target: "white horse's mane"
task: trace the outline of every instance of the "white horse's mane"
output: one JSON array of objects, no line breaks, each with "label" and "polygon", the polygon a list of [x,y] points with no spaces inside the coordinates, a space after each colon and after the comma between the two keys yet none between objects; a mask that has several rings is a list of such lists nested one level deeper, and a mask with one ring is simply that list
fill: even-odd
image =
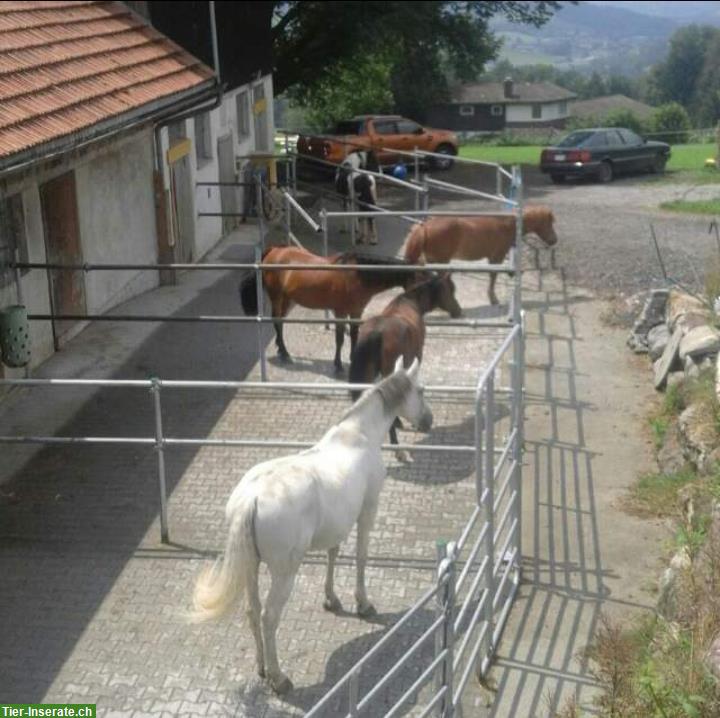
[{"label": "white horse's mane", "polygon": [[364,391],[358,400],[346,411],[338,422],[339,424],[352,414],[363,409],[374,395],[377,392],[382,399],[385,411],[389,414],[394,412],[408,393],[412,385],[407,373],[403,371],[394,373],[384,379],[377,385]]}]

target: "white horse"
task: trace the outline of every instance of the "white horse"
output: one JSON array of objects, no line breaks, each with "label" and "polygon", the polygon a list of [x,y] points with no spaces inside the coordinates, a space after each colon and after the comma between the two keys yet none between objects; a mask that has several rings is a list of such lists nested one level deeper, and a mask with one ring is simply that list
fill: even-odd
[{"label": "white horse", "polygon": [[[335,179],[336,192],[342,196],[343,211],[357,207],[350,207],[351,183],[356,206],[362,211],[372,211],[373,207],[377,205],[377,185],[373,176],[358,172],[359,169],[368,169],[368,152],[356,150],[347,155],[336,172]],[[361,218],[355,218],[357,237],[356,244],[363,244],[366,240],[373,245],[378,243],[375,221],[371,216]]]},{"label": "white horse", "polygon": [[[422,388],[417,381],[419,364],[417,358],[406,372],[400,356],[392,374],[363,395],[314,447],[298,454],[261,463],[247,473],[232,493],[226,508],[229,531],[224,556],[198,578],[194,594],[195,620],[215,619],[228,612],[237,599],[247,596],[247,614],[256,645],[257,670],[261,677],[266,676],[275,692],[284,693],[292,689],[292,683],[280,670],[276,649],[276,630],[303,557],[308,550],[328,550],[324,608],[331,611],[341,610],[341,604],[333,589],[334,566],[340,545],[357,521],[357,579],[355,595],[359,616],[371,615],[375,610],[366,595],[365,574],[369,538],[386,473],[381,454],[381,444],[396,416],[404,417],[425,432],[432,426],[432,414],[424,401]],[[267,563],[271,584],[262,613],[258,584],[259,563]]]}]

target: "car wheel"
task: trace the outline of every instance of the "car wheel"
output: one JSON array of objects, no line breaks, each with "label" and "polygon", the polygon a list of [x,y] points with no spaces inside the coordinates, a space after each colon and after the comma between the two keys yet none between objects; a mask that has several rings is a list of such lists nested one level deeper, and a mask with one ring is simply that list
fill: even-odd
[{"label": "car wheel", "polygon": [[658,174],[664,172],[667,158],[661,155],[657,155],[653,160],[651,167],[651,172]]},{"label": "car wheel", "polygon": [[445,155],[445,157],[434,157],[432,163],[434,169],[443,170],[450,170],[454,164],[452,158],[456,154],[455,149],[450,145],[444,144],[435,149],[435,153]]},{"label": "car wheel", "polygon": [[613,169],[612,164],[608,161],[603,161],[600,165],[598,172],[598,178],[601,183],[607,183],[613,180]]},{"label": "car wheel", "polygon": [[551,181],[555,184],[563,184],[565,181],[565,175],[561,174],[551,174],[550,179],[551,177]]}]

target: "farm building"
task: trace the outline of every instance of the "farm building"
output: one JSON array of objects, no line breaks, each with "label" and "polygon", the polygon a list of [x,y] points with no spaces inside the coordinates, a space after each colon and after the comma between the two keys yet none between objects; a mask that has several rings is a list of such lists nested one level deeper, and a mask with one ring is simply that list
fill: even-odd
[{"label": "farm building", "polygon": [[499,132],[506,129],[521,128],[526,129],[556,127],[563,128],[569,116],[570,102],[576,98],[575,94],[552,83],[517,83],[508,78],[503,82],[465,84],[453,90],[450,102],[432,107],[429,112],[428,124],[461,132]]},{"label": "farm building", "polygon": [[[205,254],[227,229],[220,218],[199,218],[198,212],[220,212],[223,206],[237,206],[236,198],[215,188],[197,187],[197,182],[236,178],[236,155],[269,147],[272,130],[271,98],[272,88],[268,60],[260,58],[252,71],[244,65],[245,85],[235,73],[230,91],[225,96],[212,68],[187,50],[151,25],[163,26],[162,12],[148,13],[147,8],[164,3],[104,3],[5,2],[0,7],[0,95],[4,109],[0,125],[0,263],[18,259],[38,263],[148,263],[196,260]],[[19,293],[13,270],[0,264],[0,308],[16,303],[20,292],[30,314],[98,314],[159,284],[157,271],[72,272],[23,269]],[[85,325],[82,321],[31,322],[32,366],[38,365]],[[206,35],[213,56],[208,3],[188,3],[195,15],[194,28]],[[257,37],[253,27],[242,28]]]}]

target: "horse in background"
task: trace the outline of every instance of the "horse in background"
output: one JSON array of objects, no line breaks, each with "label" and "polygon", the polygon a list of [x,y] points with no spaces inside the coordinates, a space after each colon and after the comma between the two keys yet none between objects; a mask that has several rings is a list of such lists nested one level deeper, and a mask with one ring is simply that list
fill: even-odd
[{"label": "horse in background", "polygon": [[[238,600],[246,599],[248,620],[255,641],[257,670],[277,693],[284,694],[293,688],[291,681],[280,669],[276,645],[277,628],[304,556],[308,550],[326,550],[328,555],[324,607],[330,611],[341,611],[342,605],[334,591],[334,567],[341,543],[357,523],[357,567],[355,597],[358,615],[370,616],[376,611],[366,595],[365,576],[370,531],[373,527],[386,474],[381,449],[383,437],[396,416],[401,415],[424,432],[431,429],[433,418],[418,381],[418,361],[405,371],[399,358],[392,375],[365,393],[314,447],[300,453],[260,463],[247,472],[233,491],[226,506],[226,517],[229,529],[224,555],[198,578],[193,592],[194,611],[191,618],[197,622],[217,619],[229,612]],[[260,562],[267,564],[271,581],[264,608],[261,603],[258,578]]]},{"label": "horse in background", "polygon": [[[424,315],[435,309],[446,311],[453,319],[462,316],[462,310],[455,296],[455,285],[449,273],[444,271],[418,284],[392,300],[379,315],[370,318],[361,325],[356,348],[352,354],[349,376],[350,383],[373,383],[378,375],[389,376],[398,360],[403,360],[405,366],[409,366],[414,360],[421,361],[426,333]],[[398,445],[396,429],[402,426],[397,418],[389,430],[391,443]],[[357,399],[360,392],[354,389],[351,394],[353,400]]]},{"label": "horse in background", "polygon": [[[335,190],[342,198],[343,210],[353,209],[350,205],[351,185],[357,207],[362,211],[373,211],[377,204],[377,186],[374,176],[356,172],[360,169],[370,169],[368,165],[371,164],[366,151],[355,150],[346,157],[338,168],[335,175]],[[373,246],[378,243],[375,219],[371,217],[353,218],[356,223],[356,244],[363,244],[367,239]]]},{"label": "horse in background", "polygon": [[[452,258],[469,260],[486,259],[493,264],[499,264],[504,260],[515,241],[516,224],[514,215],[505,216],[435,217],[413,227],[407,236],[404,247],[404,256],[409,263],[448,263]],[[548,248],[555,245],[558,239],[554,229],[555,215],[547,206],[527,206],[523,212],[523,235],[536,234]],[[495,288],[497,273],[493,272],[490,276],[488,295],[491,304],[498,304]]]},{"label": "horse in background", "polygon": [[[294,303],[308,308],[331,310],[338,319],[352,318],[359,319],[371,298],[376,294],[396,286],[407,289],[428,275],[424,272],[377,269],[364,270],[283,269],[262,271],[263,286],[269,295],[273,318],[286,317]],[[294,246],[277,246],[266,249],[262,256],[262,264],[367,265],[384,265],[407,266],[406,260],[356,252],[349,252],[324,257]],[[251,272],[240,283],[241,302],[246,316],[258,315],[256,272]],[[335,327],[336,349],[334,361],[336,373],[342,372],[341,350],[344,342],[345,326],[339,322]],[[278,352],[281,361],[290,362],[291,358],[283,340],[283,322],[274,322]],[[355,348],[359,327],[353,323],[350,328],[351,352]]]}]

